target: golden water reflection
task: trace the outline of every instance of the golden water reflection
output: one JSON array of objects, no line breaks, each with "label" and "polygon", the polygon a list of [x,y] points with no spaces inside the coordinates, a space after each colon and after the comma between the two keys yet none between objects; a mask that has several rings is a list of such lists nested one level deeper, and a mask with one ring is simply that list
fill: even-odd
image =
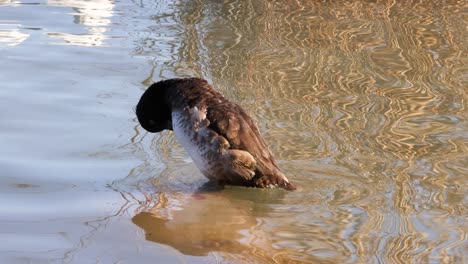
[{"label": "golden water reflection", "polygon": [[[1,214],[0,235],[3,241],[13,241],[0,250],[0,262],[150,263],[160,259],[162,263],[184,262],[275,263],[466,263],[467,249],[468,182],[466,101],[467,67],[466,3],[462,1],[392,0],[363,1],[244,1],[240,0],[154,1],[54,1],[45,2],[23,1],[0,1],[0,53],[2,109],[6,114],[2,116],[1,143]],[[294,192],[233,187],[209,192],[201,188],[206,181],[170,132],[149,135],[138,125],[133,109],[143,90],[154,80],[185,76],[205,77],[230,99],[239,103],[253,116],[285,174],[301,188]]]},{"label": "golden water reflection", "polygon": [[[143,41],[139,43],[136,55],[147,56],[155,53],[152,77],[156,80],[177,76],[192,75],[206,77],[228,97],[238,102],[253,114],[271,147],[285,171],[303,190],[301,199],[295,194],[289,195],[277,205],[292,210],[283,218],[273,214],[266,218],[271,226],[263,223],[260,228],[271,237],[270,243],[325,261],[414,263],[429,262],[462,263],[466,252],[466,220],[468,201],[463,194],[468,191],[467,173],[466,70],[467,42],[464,15],[465,4],[454,1],[442,2],[432,1],[291,1],[285,2],[265,1],[250,2],[233,0],[221,3],[210,1],[186,1],[153,13],[152,22],[165,30],[148,30]],[[160,174],[158,183],[191,176],[181,170],[185,154],[168,132],[163,141],[160,136],[147,151],[157,153],[155,157],[169,168]],[[326,216],[321,218],[308,212],[312,208]],[[327,205],[318,208],[312,201]],[[284,230],[288,235],[278,237]]]}]

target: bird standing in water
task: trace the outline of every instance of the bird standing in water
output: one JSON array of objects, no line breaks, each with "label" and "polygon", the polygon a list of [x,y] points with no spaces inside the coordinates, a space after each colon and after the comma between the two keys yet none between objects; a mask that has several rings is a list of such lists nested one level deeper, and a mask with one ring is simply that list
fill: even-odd
[{"label": "bird standing in water", "polygon": [[296,188],[279,169],[270,151],[253,121],[245,111],[238,105],[226,99],[205,80],[198,78],[181,78],[160,81],[151,85],[143,94],[136,108],[137,118],[143,128],[152,133],[160,132],[165,129],[173,130],[176,138],[186,150],[202,173],[210,180],[222,185],[234,185],[265,188],[272,188],[279,187],[288,190],[295,190]]}]

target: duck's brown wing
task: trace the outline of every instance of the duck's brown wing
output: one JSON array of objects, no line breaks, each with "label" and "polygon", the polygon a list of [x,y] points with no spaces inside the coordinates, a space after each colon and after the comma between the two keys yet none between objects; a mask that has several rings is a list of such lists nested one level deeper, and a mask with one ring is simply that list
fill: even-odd
[{"label": "duck's brown wing", "polygon": [[228,101],[207,108],[207,114],[206,118],[210,121],[208,128],[214,131],[219,135],[224,137],[230,143],[230,149],[244,151],[251,155],[255,161],[254,165],[250,161],[249,165],[255,168],[248,168],[260,174],[266,174],[270,173],[270,170],[276,170],[278,169],[266,144],[263,140],[258,129],[253,121],[241,107]]},{"label": "duck's brown wing", "polygon": [[210,121],[208,128],[214,131],[219,135],[226,139],[230,145],[230,149],[226,153],[230,155],[234,155],[234,159],[230,159],[234,164],[226,163],[231,171],[241,177],[235,177],[246,181],[242,185],[261,187],[281,187],[287,190],[295,190],[296,188],[281,172],[275,162],[273,157],[254,122],[241,107],[228,101],[222,102],[218,105],[210,104],[212,106],[207,108],[207,114],[206,118]]}]

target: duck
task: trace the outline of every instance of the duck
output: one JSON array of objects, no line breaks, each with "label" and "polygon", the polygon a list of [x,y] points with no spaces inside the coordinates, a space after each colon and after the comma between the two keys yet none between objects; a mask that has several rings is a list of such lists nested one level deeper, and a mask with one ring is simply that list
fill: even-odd
[{"label": "duck", "polygon": [[165,130],[172,130],[175,137],[188,153],[200,171],[210,182],[214,182],[220,186],[230,185],[263,188],[282,188],[286,190],[295,190],[296,186],[282,173],[254,121],[241,106],[227,99],[204,79],[195,77],[177,78],[162,80],[150,85],[142,95],[136,107],[137,118],[142,128],[151,133],[156,133]]}]

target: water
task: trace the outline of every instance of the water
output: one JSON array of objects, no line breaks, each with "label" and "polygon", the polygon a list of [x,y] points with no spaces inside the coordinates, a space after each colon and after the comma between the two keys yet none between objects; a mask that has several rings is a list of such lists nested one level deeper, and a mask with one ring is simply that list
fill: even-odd
[{"label": "water", "polygon": [[[462,1],[272,1],[0,1],[0,84],[0,263],[154,263],[435,263],[467,263],[467,138],[466,89],[468,85],[466,20],[468,4]],[[200,188],[206,180],[198,171],[171,133],[149,134],[139,127],[134,114],[134,107],[144,89],[154,80],[197,75],[206,78],[228,98],[239,103],[254,117],[285,174],[301,188],[295,192],[229,187],[221,191],[207,192]]]}]

